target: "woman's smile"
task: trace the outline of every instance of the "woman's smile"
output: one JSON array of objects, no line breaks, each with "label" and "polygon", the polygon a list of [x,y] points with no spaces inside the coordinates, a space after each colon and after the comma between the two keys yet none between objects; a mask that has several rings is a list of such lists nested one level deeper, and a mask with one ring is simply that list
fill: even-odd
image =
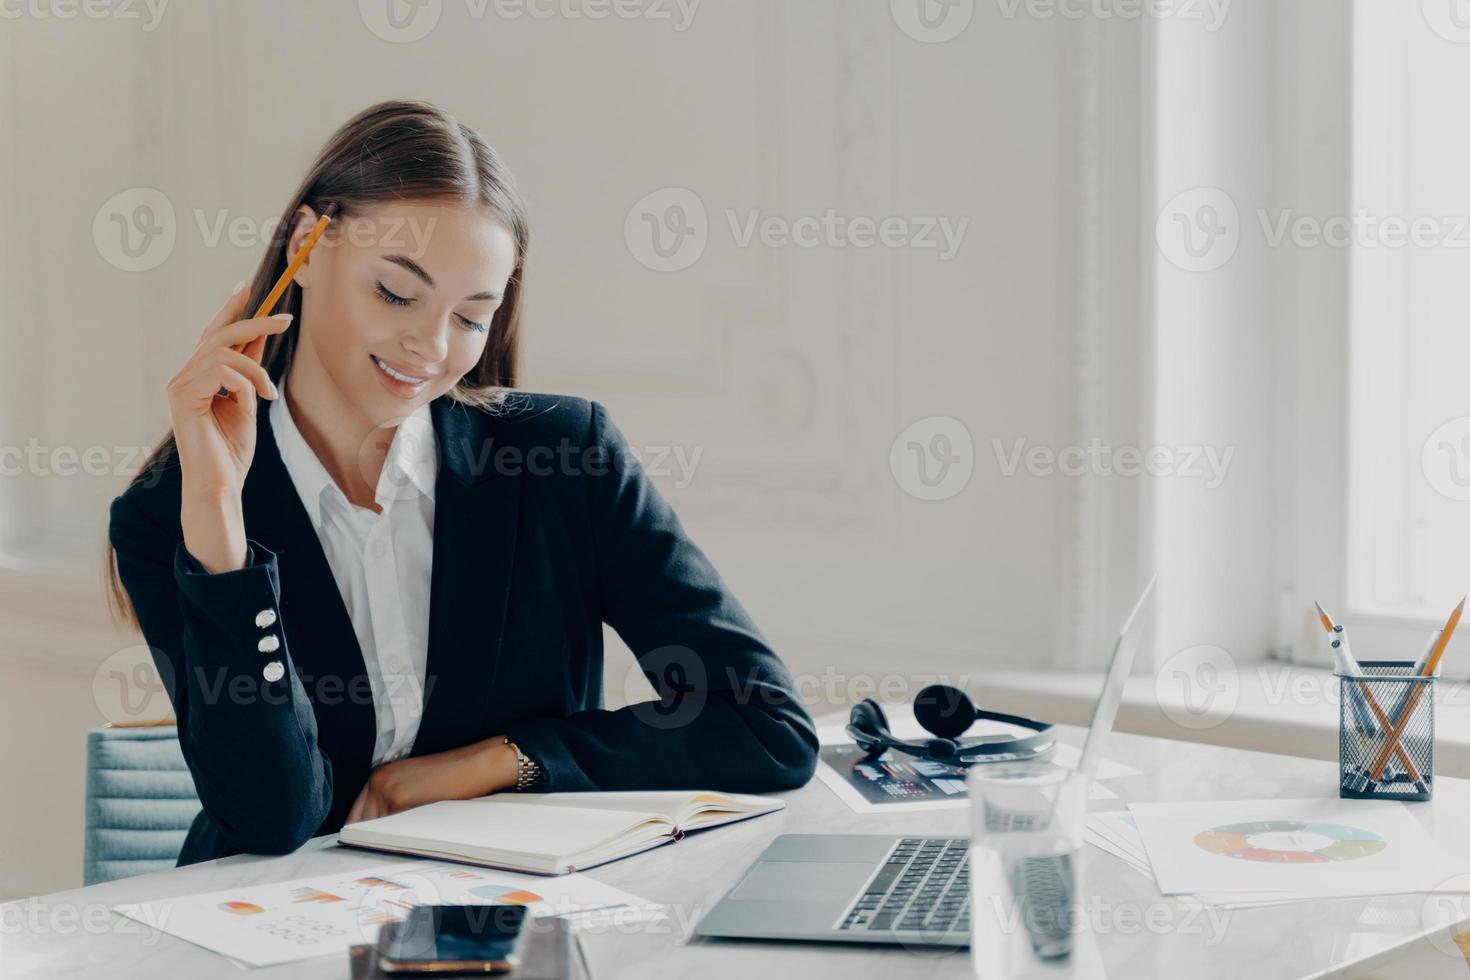
[{"label": "woman's smile", "polygon": [[376,373],[390,392],[401,398],[411,398],[417,396],[422,390],[427,381],[427,377],[409,374],[395,369],[374,355],[369,355],[377,369]]}]

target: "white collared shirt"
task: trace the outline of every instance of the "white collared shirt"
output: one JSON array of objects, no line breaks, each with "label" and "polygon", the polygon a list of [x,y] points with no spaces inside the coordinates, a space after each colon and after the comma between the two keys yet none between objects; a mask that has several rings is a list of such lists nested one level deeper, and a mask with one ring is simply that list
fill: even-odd
[{"label": "white collared shirt", "polygon": [[[269,406],[269,419],[281,456],[316,530],[354,628],[360,646],[375,704],[377,734],[372,766],[403,757],[410,751],[422,719],[427,656],[437,454],[429,407],[423,404],[396,428],[374,495],[382,513],[349,503],[291,419],[283,376],[278,383],[279,396]],[[353,696],[351,678],[342,678],[343,696]]]}]

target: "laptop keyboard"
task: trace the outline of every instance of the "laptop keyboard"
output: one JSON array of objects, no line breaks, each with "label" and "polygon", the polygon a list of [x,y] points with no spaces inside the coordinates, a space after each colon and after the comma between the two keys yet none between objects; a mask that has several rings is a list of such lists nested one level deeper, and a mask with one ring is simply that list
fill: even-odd
[{"label": "laptop keyboard", "polygon": [[969,843],[967,838],[907,838],[902,838],[839,925],[841,930],[921,931],[928,933],[959,931],[968,932],[970,928]]}]

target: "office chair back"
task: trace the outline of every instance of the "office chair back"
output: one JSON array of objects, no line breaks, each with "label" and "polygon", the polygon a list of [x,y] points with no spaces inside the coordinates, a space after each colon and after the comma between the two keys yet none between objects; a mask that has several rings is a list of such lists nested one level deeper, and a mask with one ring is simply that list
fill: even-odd
[{"label": "office chair back", "polygon": [[132,727],[105,726],[88,732],[84,858],[84,884],[92,884],[174,867],[190,825],[201,807],[172,723]]}]

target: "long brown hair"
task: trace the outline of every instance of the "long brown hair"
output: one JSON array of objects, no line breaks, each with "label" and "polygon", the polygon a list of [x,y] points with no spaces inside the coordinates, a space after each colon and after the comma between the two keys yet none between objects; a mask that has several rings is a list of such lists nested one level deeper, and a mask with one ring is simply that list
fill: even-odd
[{"label": "long brown hair", "polygon": [[[511,173],[497,153],[479,134],[436,106],[423,101],[395,100],[374,104],[348,121],[329,139],[285,207],[271,241],[250,282],[245,308],[253,313],[287,265],[287,248],[298,208],[304,204],[319,214],[330,204],[338,205],[338,219],[378,204],[404,200],[444,201],[467,207],[485,207],[512,232],[516,245],[516,263],[491,324],[482,359],[448,394],[457,402],[493,410],[516,385],[519,367],[520,316],[529,233],[524,204]],[[279,382],[289,369],[300,329],[301,289],[292,281],[274,311],[297,314],[287,331],[267,337],[260,361],[273,381]],[[105,545],[106,592],[114,621],[123,625],[139,625],[118,573],[110,538]],[[170,429],[130,482],[129,487],[155,477],[176,455],[175,436]]]}]

